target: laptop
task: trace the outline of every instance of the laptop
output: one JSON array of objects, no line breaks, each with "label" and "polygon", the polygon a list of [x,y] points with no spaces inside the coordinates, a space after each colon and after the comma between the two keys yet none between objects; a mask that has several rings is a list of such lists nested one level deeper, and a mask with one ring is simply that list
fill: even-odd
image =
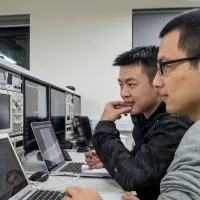
[{"label": "laptop", "polygon": [[32,188],[26,176],[15,150],[8,135],[4,133],[0,134],[0,172],[1,176],[0,181],[0,200],[47,200],[52,199],[61,200],[63,195],[63,193],[56,191],[39,190],[35,189]]},{"label": "laptop", "polygon": [[66,162],[64,158],[60,147],[55,134],[54,130],[50,121],[46,121],[42,122],[32,122],[31,125],[36,140],[40,150],[48,172],[52,175],[75,175],[79,176],[100,177],[104,177],[104,176],[108,177],[108,174],[96,173],[92,173],[92,170],[90,171],[91,173],[85,173],[85,170],[82,170],[82,165],[84,165],[84,163],[80,162],[74,162],[72,161]]}]

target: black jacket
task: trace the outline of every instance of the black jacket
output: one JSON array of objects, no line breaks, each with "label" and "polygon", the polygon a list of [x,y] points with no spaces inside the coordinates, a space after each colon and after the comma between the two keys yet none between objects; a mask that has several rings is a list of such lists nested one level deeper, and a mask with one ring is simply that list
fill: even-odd
[{"label": "black jacket", "polygon": [[143,114],[131,117],[134,124],[133,135],[135,142],[134,149],[130,152],[120,140],[120,134],[116,127],[114,122],[110,121],[101,121],[97,124],[94,136],[93,137],[93,144],[98,156],[110,174],[125,191],[136,191],[140,200],[156,200],[160,193],[160,183],[165,174],[167,169],[172,161],[176,150],[184,134],[193,123],[193,122],[186,117],[180,117],[171,115],[166,112],[165,104],[162,102],[155,112],[147,120]]}]

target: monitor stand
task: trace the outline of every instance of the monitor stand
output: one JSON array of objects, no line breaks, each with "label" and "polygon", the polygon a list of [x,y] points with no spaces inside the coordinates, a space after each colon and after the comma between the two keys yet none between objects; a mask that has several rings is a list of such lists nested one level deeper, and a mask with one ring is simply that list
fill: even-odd
[{"label": "monitor stand", "polygon": [[39,161],[43,161],[43,158],[40,151],[37,153],[37,158]]}]

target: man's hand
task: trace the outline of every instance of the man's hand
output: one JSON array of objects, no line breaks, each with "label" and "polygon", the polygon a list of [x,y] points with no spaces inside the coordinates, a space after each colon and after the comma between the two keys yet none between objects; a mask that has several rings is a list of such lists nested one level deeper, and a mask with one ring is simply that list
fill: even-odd
[{"label": "man's hand", "polygon": [[111,102],[108,102],[105,106],[105,108],[100,120],[105,120],[114,121],[118,119],[120,119],[122,114],[126,115],[128,113],[132,110],[132,107],[131,106],[127,106],[125,102],[121,101],[115,101]]},{"label": "man's hand", "polygon": [[139,200],[136,196],[130,193],[126,193],[122,196],[122,200]]},{"label": "man's hand", "polygon": [[92,169],[96,169],[101,168],[103,167],[103,163],[102,163],[97,155],[95,150],[91,150],[93,151],[86,152],[85,155],[85,160],[88,166]]},{"label": "man's hand", "polygon": [[65,195],[62,200],[102,200],[102,199],[96,190],[97,189],[88,189],[77,187],[68,187],[66,190]]}]

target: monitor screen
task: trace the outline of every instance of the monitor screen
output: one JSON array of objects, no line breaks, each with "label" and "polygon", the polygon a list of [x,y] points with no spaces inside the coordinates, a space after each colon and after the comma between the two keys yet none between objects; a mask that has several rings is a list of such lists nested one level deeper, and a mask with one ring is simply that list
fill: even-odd
[{"label": "monitor screen", "polygon": [[52,126],[51,123],[51,122],[46,121],[48,122],[32,123],[32,127],[36,138],[42,154],[44,160],[49,171],[55,167],[57,167],[59,164],[64,162],[64,159],[59,145],[56,137]]},{"label": "monitor screen", "polygon": [[4,94],[0,93],[0,131],[7,130],[5,129],[10,129],[10,100],[11,96],[8,94]]},{"label": "monitor screen", "polygon": [[73,99],[74,109],[74,116],[80,116],[81,114],[81,98],[79,96],[73,95]]},{"label": "monitor screen", "polygon": [[0,199],[3,200],[7,200],[19,192],[28,185],[28,183],[20,165],[8,139],[9,138],[4,138],[0,139],[0,172],[1,176],[0,181]]},{"label": "monitor screen", "polygon": [[63,92],[53,89],[51,89],[51,122],[53,126],[54,130],[56,134],[61,131],[64,133],[65,129],[65,96],[66,98],[65,92]]},{"label": "monitor screen", "polygon": [[46,86],[41,85],[37,83],[29,81],[30,80],[25,80],[25,95],[24,93],[25,101],[25,131],[24,146],[26,149],[27,145],[28,145],[32,143],[36,143],[35,138],[32,131],[30,124],[32,122],[36,122],[45,121],[48,119],[47,116],[47,90]]},{"label": "monitor screen", "polygon": [[45,118],[47,117],[47,92],[46,87],[30,81],[26,80],[25,83],[25,90],[26,108],[26,117],[30,117]]}]

